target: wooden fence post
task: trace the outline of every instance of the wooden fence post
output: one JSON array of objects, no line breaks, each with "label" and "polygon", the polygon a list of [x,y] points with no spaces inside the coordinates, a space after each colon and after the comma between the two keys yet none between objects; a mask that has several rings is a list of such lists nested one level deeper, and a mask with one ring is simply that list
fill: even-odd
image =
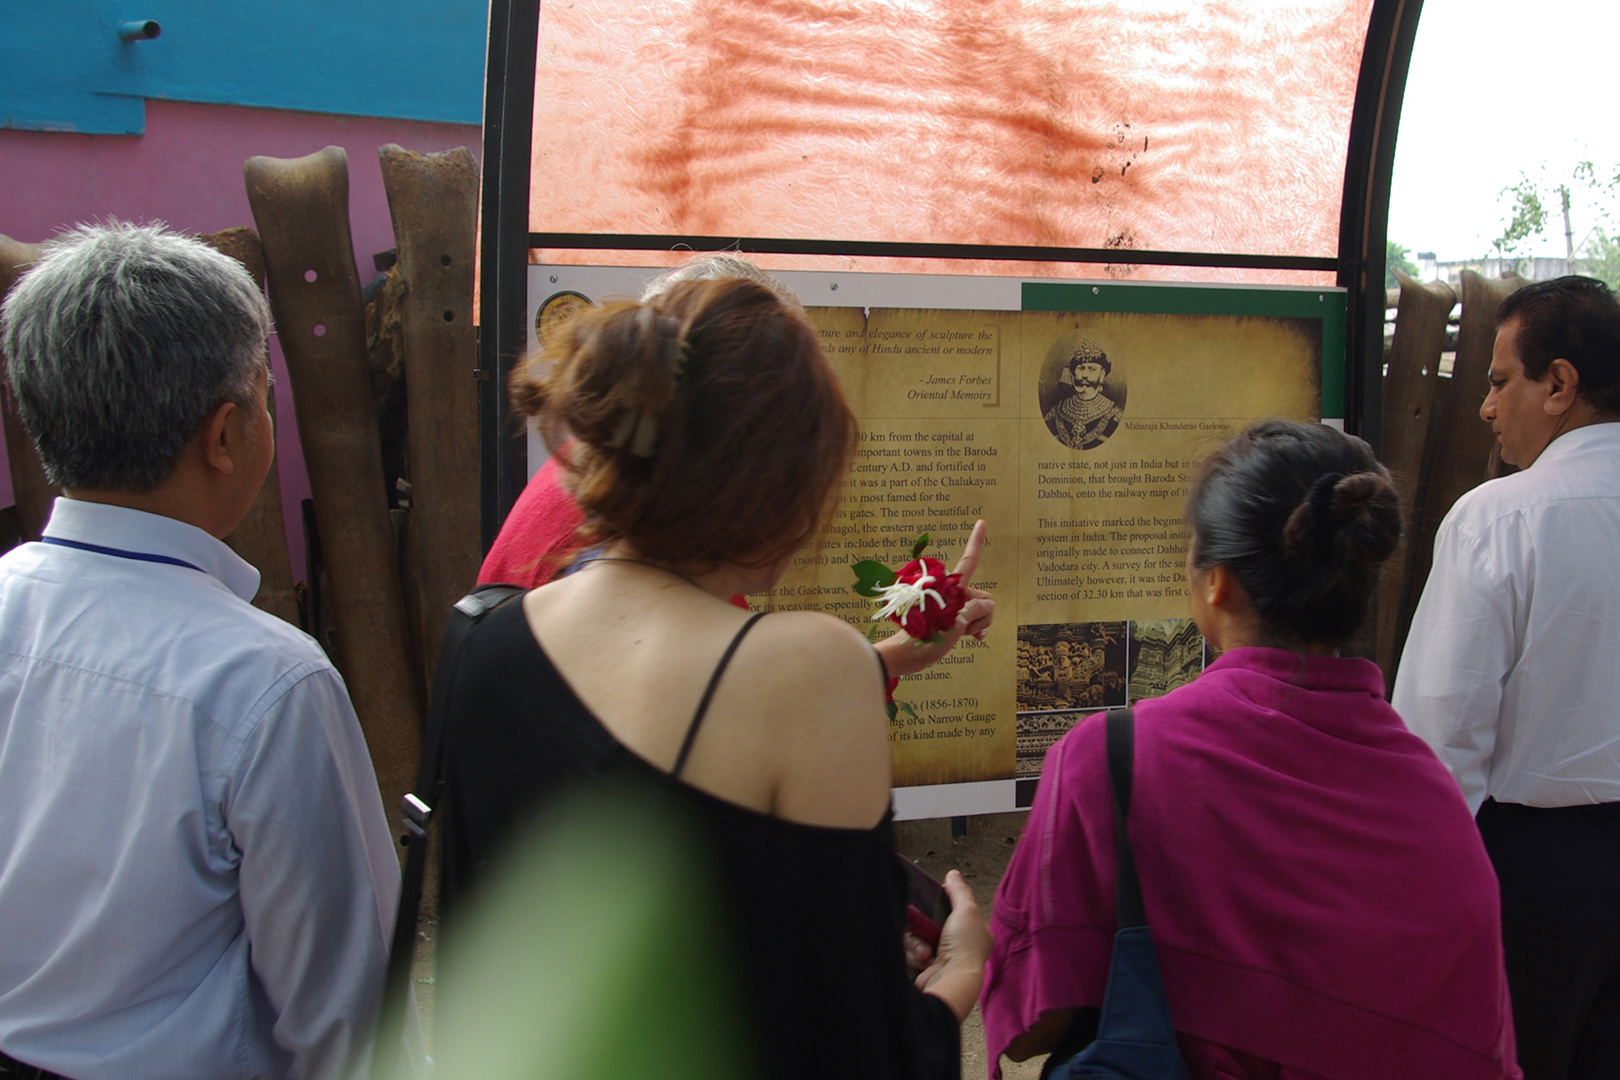
[{"label": "wooden fence post", "polygon": [[[23,542],[38,541],[53,501],[59,493],[46,479],[34,441],[22,425],[15,400],[7,383],[0,386],[4,415],[4,434],[21,535]],[[0,300],[4,299],[26,268],[43,255],[44,245],[21,242],[0,234]],[[8,362],[0,354],[0,364]]]},{"label": "wooden fence post", "polygon": [[396,553],[388,511],[376,413],[368,373],[363,311],[349,224],[347,158],[342,148],[329,147],[302,159],[249,158],[244,167],[248,198],[261,235],[272,307],[290,375],[335,613],[338,660],[365,734],[390,822],[399,823],[402,795],[413,785],[420,752],[421,706],[411,665]]},{"label": "wooden fence post", "polygon": [[[1395,332],[1384,381],[1382,421],[1382,458],[1397,483],[1403,520],[1412,522],[1414,508],[1422,504],[1423,469],[1431,419],[1439,382],[1438,369],[1450,312],[1456,301],[1455,293],[1446,282],[1419,283],[1397,272],[1400,288]],[[1377,660],[1385,675],[1386,685],[1391,685],[1410,613],[1408,605],[1408,564],[1417,553],[1408,533],[1387,564],[1378,590]]]},{"label": "wooden fence post", "polygon": [[[240,556],[260,571],[261,581],[254,605],[298,627],[300,621],[290,562],[281,497],[278,450],[267,477],[246,517],[224,541]],[[197,238],[242,264],[262,292],[265,278],[263,253],[257,233],[245,227],[236,227]],[[273,391],[269,403],[271,419],[275,420],[275,401]],[[267,365],[269,360],[267,351],[264,358]]]},{"label": "wooden fence post", "polygon": [[395,234],[398,271],[405,287],[400,316],[403,343],[407,412],[408,463],[411,488],[405,547],[412,570],[405,576],[416,584],[422,666],[430,684],[450,606],[474,585],[481,557],[476,338],[472,320],[479,174],[476,159],[464,148],[424,155],[389,144],[378,151]]}]

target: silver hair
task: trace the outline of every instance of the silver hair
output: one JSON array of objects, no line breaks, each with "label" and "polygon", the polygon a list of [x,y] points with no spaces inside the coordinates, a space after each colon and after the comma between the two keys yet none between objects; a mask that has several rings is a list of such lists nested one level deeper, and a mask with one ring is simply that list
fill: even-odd
[{"label": "silver hair", "polygon": [[0,309],[0,344],[23,423],[36,442],[49,481],[59,487],[145,492],[165,482],[209,413],[226,401],[250,408],[263,365],[271,315],[263,295],[241,264],[195,239],[174,233],[160,223],[141,225],[112,221],[104,225],[82,225],[51,240],[43,258],[18,281]]},{"label": "silver hair", "polygon": [[778,278],[738,255],[727,253],[719,253],[696,258],[655,278],[647,284],[641,297],[643,304],[662,295],[675,285],[687,281],[726,279],[744,279],[752,281],[768,289],[790,309],[803,314],[802,303],[792,289]]}]

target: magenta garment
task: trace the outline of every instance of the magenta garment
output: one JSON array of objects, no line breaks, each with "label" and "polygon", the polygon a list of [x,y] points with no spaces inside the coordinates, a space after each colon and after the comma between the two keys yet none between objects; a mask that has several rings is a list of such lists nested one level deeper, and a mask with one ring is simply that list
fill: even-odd
[{"label": "magenta garment", "polygon": [[[1190,685],[1136,707],[1136,757],[1131,826],[1147,910],[1177,1031],[1326,1080],[1386,1080],[1391,1077],[1518,1078],[1502,952],[1497,884],[1478,832],[1451,775],[1384,701],[1381,672],[1367,660],[1305,656],[1284,650],[1240,647],[1224,655]],[[1115,849],[1101,718],[1081,722],[1048,753],[1029,821],[997,894],[993,918],[995,940],[982,1003],[992,1077],[1000,1077],[1000,1054],[1046,1010],[1101,1005],[1115,924]]]}]

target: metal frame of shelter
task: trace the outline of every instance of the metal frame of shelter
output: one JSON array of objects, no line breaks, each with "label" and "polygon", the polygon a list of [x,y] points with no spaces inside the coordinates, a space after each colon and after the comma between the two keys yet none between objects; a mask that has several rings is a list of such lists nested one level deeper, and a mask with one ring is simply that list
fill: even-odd
[{"label": "metal frame of shelter", "polygon": [[530,233],[529,206],[536,53],[541,6],[538,0],[491,0],[484,114],[479,377],[483,545],[487,548],[527,480],[526,445],[521,428],[509,421],[505,378],[526,344],[527,269],[531,249],[739,251],[743,253],[1165,265],[1195,267],[1330,271],[1347,294],[1346,428],[1378,447],[1381,400],[1385,243],[1396,133],[1422,0],[1373,0],[1351,115],[1336,258],[1115,249],[701,236],[549,233]]}]

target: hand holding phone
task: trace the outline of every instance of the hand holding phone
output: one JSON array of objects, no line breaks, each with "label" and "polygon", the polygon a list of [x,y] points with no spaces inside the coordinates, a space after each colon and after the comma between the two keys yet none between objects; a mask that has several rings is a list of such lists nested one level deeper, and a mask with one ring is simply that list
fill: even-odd
[{"label": "hand holding phone", "polygon": [[940,937],[931,964],[914,979],[918,989],[940,998],[948,1004],[960,1024],[974,1006],[983,983],[984,968],[994,942],[972,890],[958,870],[951,870],[943,885],[950,902],[950,912],[942,924]]},{"label": "hand holding phone", "polygon": [[908,930],[932,949],[937,949],[943,925],[951,913],[951,901],[943,885],[910,859],[897,854],[905,870],[907,881],[906,925]]}]

